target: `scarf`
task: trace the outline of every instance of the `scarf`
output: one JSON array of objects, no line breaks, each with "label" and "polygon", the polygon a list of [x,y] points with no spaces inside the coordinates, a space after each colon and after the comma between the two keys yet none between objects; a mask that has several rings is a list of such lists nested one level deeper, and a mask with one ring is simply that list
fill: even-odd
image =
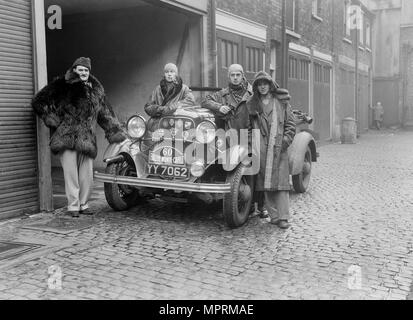
[{"label": "scarf", "polygon": [[162,79],[160,83],[161,91],[164,98],[162,105],[163,106],[165,106],[168,102],[172,100],[181,92],[183,84],[182,80],[179,76],[175,79],[177,80],[172,83],[168,83],[165,78]]},{"label": "scarf", "polygon": [[238,105],[241,102],[244,96],[248,89],[248,84],[246,80],[244,78],[240,85],[235,85],[231,83],[229,83],[229,91],[231,95]]}]

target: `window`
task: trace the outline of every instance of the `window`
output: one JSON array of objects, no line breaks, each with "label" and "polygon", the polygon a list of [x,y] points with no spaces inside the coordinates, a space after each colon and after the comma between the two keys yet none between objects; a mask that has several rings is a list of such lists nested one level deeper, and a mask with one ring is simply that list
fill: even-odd
[{"label": "window", "polygon": [[361,14],[359,18],[362,20],[358,22],[358,27],[359,25],[360,29],[358,29],[359,39],[359,44],[364,45],[365,43],[364,25],[363,20],[364,22],[364,14]]},{"label": "window", "polygon": [[296,58],[292,57],[290,57],[289,60],[289,78],[292,79],[298,79],[298,62]]},{"label": "window", "polygon": [[222,40],[221,51],[222,63],[224,67],[228,67],[232,64],[238,63],[238,44],[227,40]]},{"label": "window", "polygon": [[309,80],[309,61],[307,60],[302,59],[298,59],[294,57],[290,57],[289,60],[289,78],[292,79],[305,80]]},{"label": "window", "polygon": [[298,30],[297,29],[297,15],[298,9],[297,4],[297,0],[287,0],[286,3],[286,27],[291,30],[294,31]]},{"label": "window", "polygon": [[365,41],[366,46],[370,48],[371,46],[371,27],[370,22],[367,18],[366,21],[365,28],[366,38],[365,36],[366,41],[366,43]]},{"label": "window", "polygon": [[329,67],[324,66],[323,69],[323,82],[327,84],[330,84],[330,76],[331,68]]},{"label": "window", "polygon": [[228,67],[232,64],[236,63],[241,64],[244,68],[245,76],[248,81],[253,81],[256,73],[261,70],[265,69],[264,60],[265,62],[265,42],[258,41],[247,37],[245,37],[222,30],[217,30],[217,51],[218,55],[217,59],[218,83],[219,88],[227,85],[228,81]]},{"label": "window", "polygon": [[350,17],[351,14],[350,9],[350,2],[346,0],[344,3],[344,35],[346,38],[350,38],[351,34]]},{"label": "window", "polygon": [[277,48],[275,43],[273,42],[272,41],[271,46],[270,69],[271,77],[274,79],[272,80],[276,80],[277,74]]},{"label": "window", "polygon": [[322,11],[321,4],[321,0],[312,0],[312,12],[313,16],[320,17],[321,17],[321,9]]},{"label": "window", "polygon": [[309,61],[305,60],[300,60],[299,63],[299,79],[302,80],[309,80]]},{"label": "window", "polygon": [[246,68],[247,72],[256,72],[260,71],[260,55],[262,54],[261,49],[253,47],[246,47]]},{"label": "window", "polygon": [[315,63],[314,64],[314,81],[319,83],[323,82],[323,69],[321,64]]}]

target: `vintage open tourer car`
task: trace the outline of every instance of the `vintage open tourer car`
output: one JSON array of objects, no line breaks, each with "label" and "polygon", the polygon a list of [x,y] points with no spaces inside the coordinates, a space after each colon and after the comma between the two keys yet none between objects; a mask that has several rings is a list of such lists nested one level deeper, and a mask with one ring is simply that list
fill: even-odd
[{"label": "vintage open tourer car", "polygon": [[[127,123],[127,131],[130,138],[119,144],[110,144],[104,155],[104,161],[107,165],[105,173],[95,172],[95,180],[103,182],[107,202],[115,211],[123,211],[139,204],[140,200],[149,197],[164,197],[165,199],[182,201],[201,200],[208,204],[223,202],[223,215],[229,227],[238,227],[244,224],[249,216],[253,198],[255,178],[251,173],[251,150],[242,144],[228,144],[227,137],[218,135],[217,120],[209,110],[196,106],[176,110],[174,114],[155,120],[150,118],[147,122],[142,116],[133,116]],[[317,161],[316,145],[313,137],[309,131],[304,130],[297,133],[288,151],[293,186],[296,192],[302,193],[307,190],[311,174],[312,162]],[[307,123],[312,120],[302,112],[294,111],[297,124]]]}]

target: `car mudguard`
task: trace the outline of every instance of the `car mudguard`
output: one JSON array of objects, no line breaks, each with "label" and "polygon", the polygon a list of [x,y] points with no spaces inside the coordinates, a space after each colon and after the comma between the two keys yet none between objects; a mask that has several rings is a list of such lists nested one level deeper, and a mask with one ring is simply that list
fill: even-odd
[{"label": "car mudguard", "polygon": [[294,139],[291,145],[288,149],[289,161],[290,174],[295,175],[300,174],[303,168],[304,163],[304,159],[307,148],[309,145],[312,155],[312,160],[313,162],[317,161],[316,148],[315,140],[311,134],[307,132],[302,131],[295,135]]},{"label": "car mudguard", "polygon": [[248,148],[245,147],[240,145],[236,145],[226,150],[223,155],[220,159],[222,162],[223,169],[228,172],[230,172],[234,170],[242,161],[247,159],[248,157]]},{"label": "car mudguard", "polygon": [[122,153],[129,153],[130,147],[132,143],[132,141],[128,139],[127,139],[120,143],[117,143],[109,144],[105,151],[103,156],[103,160],[105,163],[118,156]]},{"label": "car mudguard", "polygon": [[117,162],[125,160],[123,159],[128,159],[134,163],[136,169],[137,177],[142,177],[145,175],[147,162],[148,162],[148,157],[141,151],[139,143],[133,143],[131,140],[127,139],[120,143],[110,144],[107,148],[104,154],[104,162],[108,164],[112,162]]}]

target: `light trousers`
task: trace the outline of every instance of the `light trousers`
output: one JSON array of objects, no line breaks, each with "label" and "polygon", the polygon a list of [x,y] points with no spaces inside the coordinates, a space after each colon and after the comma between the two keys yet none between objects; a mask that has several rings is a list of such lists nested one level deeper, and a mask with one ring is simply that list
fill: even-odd
[{"label": "light trousers", "polygon": [[289,191],[264,191],[265,199],[265,206],[271,218],[271,219],[290,220],[289,205]]},{"label": "light trousers", "polygon": [[88,202],[92,192],[93,186],[93,159],[75,151],[71,150],[67,150],[60,154],[60,160],[64,173],[65,187],[65,191],[68,202],[68,211],[79,211],[88,209]]}]

